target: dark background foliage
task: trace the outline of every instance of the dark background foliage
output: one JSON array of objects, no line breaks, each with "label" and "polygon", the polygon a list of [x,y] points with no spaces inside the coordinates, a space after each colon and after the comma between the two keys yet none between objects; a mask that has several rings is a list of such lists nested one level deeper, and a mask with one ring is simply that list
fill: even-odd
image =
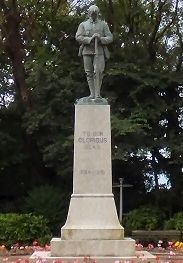
[{"label": "dark background foliage", "polygon": [[[51,185],[53,193],[60,190],[61,205],[55,213],[60,216],[60,222],[64,222],[67,212],[69,197],[72,191],[73,134],[74,120],[74,105],[75,99],[88,95],[88,89],[81,60],[77,55],[78,51],[78,46],[75,40],[75,33],[78,25],[86,16],[86,12],[89,4],[82,1],[20,0],[9,1],[1,0],[0,5],[0,20],[1,28],[0,51],[0,199],[0,211],[4,213],[9,212],[26,212],[28,208],[32,211],[30,197],[34,192],[34,198],[38,198],[41,185]],[[96,2],[101,10],[101,15],[108,23],[114,36],[114,43],[110,46],[111,58],[106,67],[102,90],[103,96],[108,98],[111,106],[112,138],[113,182],[118,184],[118,178],[123,177],[125,183],[133,184],[133,188],[124,188],[124,214],[142,205],[153,206],[162,210],[167,218],[183,209],[183,172],[182,168],[183,158],[183,126],[182,121],[183,101],[183,71],[182,67],[183,49],[183,12],[181,1],[154,0],[148,1],[133,1],[129,0],[117,1],[109,1],[103,0]],[[114,188],[117,207],[119,202],[119,189]],[[29,206],[25,206],[26,198],[30,198]],[[42,214],[39,209],[32,212]],[[160,178],[166,178],[165,183]]]}]

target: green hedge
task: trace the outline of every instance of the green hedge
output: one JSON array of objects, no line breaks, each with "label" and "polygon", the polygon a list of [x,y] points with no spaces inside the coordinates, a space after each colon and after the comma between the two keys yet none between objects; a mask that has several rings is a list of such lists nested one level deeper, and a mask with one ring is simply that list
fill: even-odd
[{"label": "green hedge", "polygon": [[161,229],[162,227],[162,223],[164,219],[164,214],[160,211],[157,209],[153,207],[141,207],[137,209],[131,211],[124,217],[123,224],[127,232],[127,233],[131,233],[131,231],[136,230],[150,230]]},{"label": "green hedge", "polygon": [[27,244],[31,244],[33,240],[37,240],[42,244],[49,242],[51,237],[51,233],[47,225],[48,225],[48,221],[42,216],[37,216],[30,214],[0,214],[0,245],[4,245],[9,246],[18,242],[25,245]]},{"label": "green hedge", "polygon": [[182,232],[183,234],[183,212],[178,212],[180,213],[176,213],[173,217],[166,221],[165,221],[164,225],[164,229],[169,230],[178,230]]},{"label": "green hedge", "polygon": [[35,215],[41,215],[49,221],[48,225],[52,233],[57,236],[60,232],[61,227],[65,222],[66,217],[68,209],[68,200],[70,200],[70,198],[61,192],[58,188],[51,185],[41,185],[43,186],[36,187],[29,192],[27,197],[25,199],[24,210],[25,214],[26,212],[31,213]]}]

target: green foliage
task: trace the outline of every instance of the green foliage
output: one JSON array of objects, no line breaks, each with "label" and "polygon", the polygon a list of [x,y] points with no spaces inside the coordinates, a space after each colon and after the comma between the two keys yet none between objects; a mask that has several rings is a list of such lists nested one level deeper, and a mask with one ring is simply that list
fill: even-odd
[{"label": "green foliage", "polygon": [[127,231],[127,232],[131,232],[133,230],[154,230],[160,228],[162,221],[164,217],[163,213],[157,209],[152,207],[140,207],[140,208],[130,211],[124,218],[123,224]]},{"label": "green foliage", "polygon": [[25,200],[25,207],[26,211],[31,212],[36,215],[41,215],[48,220],[48,223],[49,227],[52,231],[54,233],[58,234],[60,230],[61,224],[62,226],[65,220],[65,216],[68,205],[68,198],[65,193],[64,195],[58,188],[56,188],[50,185],[42,185],[44,186],[37,187],[30,191],[28,195]]},{"label": "green foliage", "polygon": [[[64,185],[62,192],[68,193],[71,189],[72,179],[73,149],[74,105],[76,98],[87,96],[88,90],[81,59],[77,57],[78,51],[78,45],[75,40],[75,34],[78,24],[83,20],[90,1],[43,1],[29,0],[19,0],[15,6],[12,1],[5,1],[0,10],[0,20],[2,40],[0,54],[0,111],[0,198],[13,203],[15,199],[21,200],[34,186],[49,183],[60,186]],[[108,23],[114,35],[114,41],[110,47],[111,53],[111,58],[107,65],[102,87],[102,95],[109,98],[112,116],[112,156],[116,182],[121,175],[121,171],[116,164],[123,168],[123,175],[126,181],[134,184],[136,191],[136,199],[132,195],[125,203],[125,212],[140,205],[146,198],[147,193],[152,196],[155,187],[156,204],[160,207],[163,199],[160,193],[157,177],[161,174],[166,174],[175,195],[171,202],[167,202],[166,210],[170,213],[180,211],[183,203],[182,194],[183,183],[182,166],[183,161],[182,110],[183,106],[182,93],[183,74],[182,61],[182,37],[183,13],[181,5],[177,9],[174,1],[136,1],[119,0],[115,1],[96,1],[101,9],[102,16]],[[14,55],[22,54],[22,71],[8,50],[17,50]],[[23,108],[22,91],[27,89],[29,96],[30,103],[29,108]],[[6,24],[8,9],[17,23]],[[20,92],[20,86],[15,80],[15,72],[24,84]],[[17,34],[21,34],[19,46],[15,41]],[[6,42],[14,31],[13,41]],[[5,205],[1,201],[1,206],[6,212]],[[32,203],[30,211],[34,211]]]},{"label": "green foliage", "polygon": [[18,242],[24,244],[31,244],[33,240],[38,240],[43,244],[44,244],[50,241],[51,235],[50,231],[48,227],[48,221],[42,216],[37,216],[30,214],[0,214],[0,244],[3,244],[7,246],[10,246]]},{"label": "green foliage", "polygon": [[180,213],[176,213],[173,217],[166,221],[165,221],[164,225],[164,229],[169,230],[178,230],[182,232],[183,232],[183,212],[178,212]]},{"label": "green foliage", "polygon": [[147,122],[146,118],[143,118],[143,116],[141,116],[140,112],[133,112],[133,114],[127,118],[121,119],[119,116],[117,119],[117,116],[113,116],[112,121],[112,125],[113,129],[119,132],[119,135],[125,135],[129,133],[133,133],[138,134],[142,132],[146,132],[144,130],[144,128],[149,128],[147,124]]}]

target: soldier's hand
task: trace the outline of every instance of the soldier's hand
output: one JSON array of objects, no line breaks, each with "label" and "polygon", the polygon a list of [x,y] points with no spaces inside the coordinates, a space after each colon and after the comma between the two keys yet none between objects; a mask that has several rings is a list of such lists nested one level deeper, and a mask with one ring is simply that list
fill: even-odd
[{"label": "soldier's hand", "polygon": [[96,33],[94,33],[92,37],[92,39],[97,38],[99,41],[101,37],[100,38],[100,34]]}]

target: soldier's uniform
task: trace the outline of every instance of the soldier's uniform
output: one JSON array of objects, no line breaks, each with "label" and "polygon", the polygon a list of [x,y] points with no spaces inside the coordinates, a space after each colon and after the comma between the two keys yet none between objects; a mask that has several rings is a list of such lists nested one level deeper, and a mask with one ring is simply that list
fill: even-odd
[{"label": "soldier's uniform", "polygon": [[[94,97],[100,97],[100,90],[102,82],[104,67],[105,69],[105,58],[109,58],[109,52],[106,46],[108,44],[112,42],[113,40],[113,36],[109,29],[107,23],[99,19],[95,20],[94,22],[91,18],[86,21],[85,21],[80,24],[76,33],[76,39],[81,45],[79,51],[79,55],[83,55],[84,66],[91,95],[89,96]],[[91,37],[97,32],[100,36],[100,41],[98,41],[98,54],[97,58],[96,58],[95,49],[95,40]],[[97,59],[97,70],[99,78],[99,82],[97,86],[96,77],[96,59]]]}]

